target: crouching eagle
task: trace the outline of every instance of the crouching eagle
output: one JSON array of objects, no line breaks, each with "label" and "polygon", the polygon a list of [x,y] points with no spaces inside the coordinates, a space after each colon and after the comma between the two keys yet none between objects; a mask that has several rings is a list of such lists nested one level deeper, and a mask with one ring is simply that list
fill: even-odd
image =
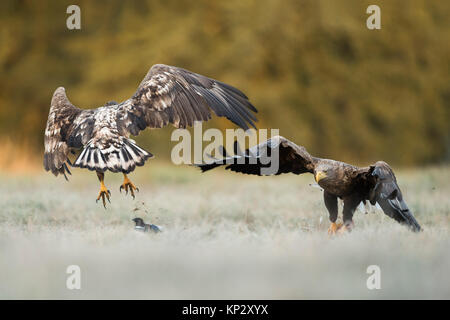
[{"label": "crouching eagle", "polygon": [[[328,230],[330,234],[350,230],[353,226],[352,218],[356,209],[361,202],[365,204],[367,200],[373,205],[378,203],[386,215],[409,227],[414,231],[421,231],[420,226],[409,209],[404,200],[393,171],[386,162],[379,161],[372,165],[365,167],[358,167],[334,160],[317,158],[310,155],[305,148],[294,143],[283,137],[277,136],[247,150],[243,153],[236,142],[234,148],[234,156],[229,156],[222,146],[222,159],[213,158],[211,162],[197,165],[204,172],[223,165],[229,170],[246,174],[261,175],[262,169],[270,167],[269,160],[278,155],[278,167],[271,173],[277,175],[285,173],[301,174],[308,172],[313,174],[317,183],[323,188],[324,201],[329,214],[331,225]],[[337,224],[338,210],[338,198],[342,198],[344,203],[343,214],[343,224]]]},{"label": "crouching eagle", "polygon": [[[100,184],[100,192],[96,201],[101,199],[106,207],[105,197],[110,202],[110,192],[104,184],[104,172],[108,170],[112,172],[122,172],[125,180],[118,190],[129,190],[134,199],[134,191],[138,190],[126,175],[133,171],[137,166],[141,166],[154,155],[138,146],[129,136],[136,136],[141,131],[147,128],[161,128],[170,123],[177,128],[185,128],[193,125],[194,121],[208,121],[211,117],[211,109],[217,116],[225,117],[243,129],[248,129],[250,125],[254,127],[257,120],[253,113],[257,111],[241,91],[225,83],[180,68],[158,64],[152,66],[132,97],[122,103],[110,102],[96,109],[79,109],[69,101],[63,87],[57,88],[53,95],[45,133],[44,144],[45,148],[43,165],[46,171],[50,171],[55,175],[62,174],[67,178],[66,173],[70,174],[68,165],[96,171]],[[69,159],[68,154],[82,149],[73,165]]]}]

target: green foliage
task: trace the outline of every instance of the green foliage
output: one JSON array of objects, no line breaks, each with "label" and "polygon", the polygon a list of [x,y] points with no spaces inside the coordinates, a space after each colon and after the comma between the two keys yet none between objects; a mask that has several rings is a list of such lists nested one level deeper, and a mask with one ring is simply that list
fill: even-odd
[{"label": "green foliage", "polygon": [[[41,147],[51,96],[55,88],[62,85],[75,105],[85,108],[97,107],[111,100],[121,101],[131,96],[149,67],[156,63],[175,65],[230,83],[244,91],[259,110],[259,128],[279,128],[281,134],[304,146],[314,155],[358,162],[371,162],[381,159],[397,164],[409,165],[448,161],[450,157],[450,90],[448,85],[450,78],[450,3],[446,1],[377,1],[381,8],[381,30],[368,30],[365,24],[368,1],[278,1],[274,0],[228,1],[117,1],[104,2],[80,1],[82,29],[71,31],[66,28],[66,9],[73,1],[2,1],[0,5],[0,134],[34,142]],[[142,144],[160,157],[169,157],[171,128],[143,133],[139,138]],[[213,120],[212,125],[224,128],[233,126],[223,120]]]}]

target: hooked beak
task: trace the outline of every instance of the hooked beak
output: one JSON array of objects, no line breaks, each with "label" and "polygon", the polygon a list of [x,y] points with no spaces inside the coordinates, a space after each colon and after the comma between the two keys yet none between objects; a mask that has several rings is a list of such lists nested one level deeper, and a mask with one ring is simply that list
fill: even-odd
[{"label": "hooked beak", "polygon": [[328,177],[327,176],[326,173],[322,171],[318,171],[315,175],[315,179],[317,183],[318,182],[324,178]]}]

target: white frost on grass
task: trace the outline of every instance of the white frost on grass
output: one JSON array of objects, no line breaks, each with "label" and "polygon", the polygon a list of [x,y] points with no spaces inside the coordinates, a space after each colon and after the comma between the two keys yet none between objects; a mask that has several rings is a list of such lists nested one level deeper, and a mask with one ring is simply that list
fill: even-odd
[{"label": "white frost on grass", "polygon": [[[82,298],[219,299],[307,299],[316,298],[335,299],[450,298],[450,239],[448,231],[450,204],[450,170],[446,167],[400,172],[398,179],[406,199],[425,231],[416,235],[376,210],[355,213],[356,229],[350,234],[331,238],[327,236],[328,215],[322,201],[322,194],[308,185],[313,179],[309,176],[251,177],[221,172],[200,175],[194,168],[154,167],[141,169],[131,177],[141,190],[135,201],[118,192],[120,176],[107,175],[106,182],[112,193],[112,203],[107,210],[95,202],[98,189],[96,176],[76,169],[71,183],[48,176],[12,178],[5,175],[0,176],[0,298],[8,299],[31,298],[51,298],[74,299]],[[69,290],[65,288],[67,266],[73,264],[81,266],[82,290]],[[163,226],[165,231],[157,234],[136,232],[131,219],[136,216],[143,217],[146,222]],[[381,267],[381,290],[368,290],[366,268],[373,263]]]}]

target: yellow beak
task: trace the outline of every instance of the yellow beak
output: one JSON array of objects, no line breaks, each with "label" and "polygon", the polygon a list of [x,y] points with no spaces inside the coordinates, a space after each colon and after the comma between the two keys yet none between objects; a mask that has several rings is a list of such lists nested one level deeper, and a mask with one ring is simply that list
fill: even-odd
[{"label": "yellow beak", "polygon": [[326,173],[322,171],[318,171],[315,176],[316,183],[317,182],[318,182],[322,179],[327,177]]}]

